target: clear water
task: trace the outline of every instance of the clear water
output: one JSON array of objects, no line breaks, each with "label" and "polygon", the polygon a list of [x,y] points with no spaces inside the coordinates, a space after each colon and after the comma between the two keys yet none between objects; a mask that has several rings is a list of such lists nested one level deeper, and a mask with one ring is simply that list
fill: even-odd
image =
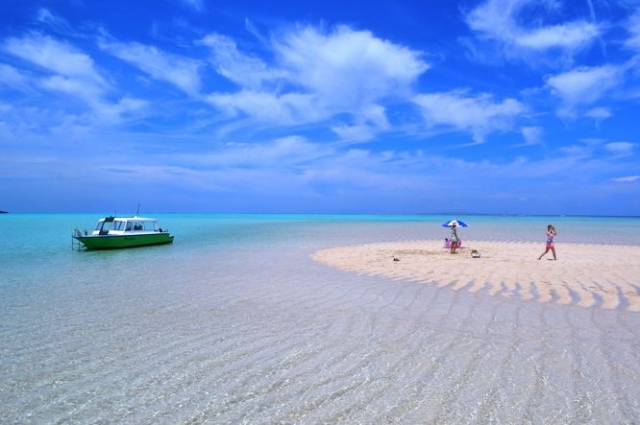
[{"label": "clear water", "polygon": [[[439,225],[451,217],[423,216],[156,215],[176,237],[173,245],[107,252],[72,251],[71,229],[92,229],[98,217],[91,215],[8,215],[0,217],[0,424],[114,423],[161,424],[192,423],[635,423],[640,417],[640,314],[530,302],[353,274],[327,268],[309,258],[318,248],[383,241],[445,238],[449,233]],[[544,241],[544,229],[552,222],[558,230],[557,248],[560,253],[564,242],[640,245],[640,220],[629,218],[515,217],[459,217],[472,225],[460,231],[464,240]]]}]

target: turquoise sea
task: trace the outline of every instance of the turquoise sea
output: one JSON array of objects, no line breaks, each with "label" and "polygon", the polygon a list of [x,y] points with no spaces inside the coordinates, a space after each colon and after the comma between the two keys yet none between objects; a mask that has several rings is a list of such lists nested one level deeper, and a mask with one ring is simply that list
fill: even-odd
[{"label": "turquoise sea", "polygon": [[557,228],[556,248],[561,257],[564,242],[640,246],[640,218],[591,217],[276,215],[151,214],[176,237],[172,245],[105,252],[72,250],[72,229],[91,230],[99,216],[92,214],[2,214],[0,223],[0,424],[103,424],[444,423],[637,423],[640,413],[640,313],[538,303],[451,290],[447,287],[368,276],[331,269],[309,258],[318,249],[362,243],[445,238],[449,232],[440,224],[453,217],[471,224],[460,231],[463,240],[539,242],[543,250],[547,223]]}]

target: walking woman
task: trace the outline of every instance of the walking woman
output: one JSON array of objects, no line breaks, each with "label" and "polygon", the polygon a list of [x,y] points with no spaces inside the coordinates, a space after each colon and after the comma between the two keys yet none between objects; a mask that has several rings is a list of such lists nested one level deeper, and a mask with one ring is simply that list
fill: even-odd
[{"label": "walking woman", "polygon": [[556,235],[556,231],[553,225],[548,225],[546,233],[547,237],[546,246],[546,250],[539,256],[538,260],[539,260],[550,251],[552,252],[554,261],[555,260],[557,260],[556,253],[554,245],[554,238]]},{"label": "walking woman", "polygon": [[451,234],[450,238],[451,248],[450,250],[451,254],[455,254],[456,252],[457,247],[458,249],[460,243],[457,231],[458,222],[454,220],[449,224],[449,225],[451,229]]}]

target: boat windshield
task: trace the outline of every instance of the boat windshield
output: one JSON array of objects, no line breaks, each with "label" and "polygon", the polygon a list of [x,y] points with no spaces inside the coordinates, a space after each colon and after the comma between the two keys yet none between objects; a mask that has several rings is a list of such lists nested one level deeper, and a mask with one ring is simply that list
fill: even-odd
[{"label": "boat windshield", "polygon": [[121,221],[115,220],[101,220],[97,225],[96,230],[103,231],[118,230],[122,230],[124,225],[125,224]]}]

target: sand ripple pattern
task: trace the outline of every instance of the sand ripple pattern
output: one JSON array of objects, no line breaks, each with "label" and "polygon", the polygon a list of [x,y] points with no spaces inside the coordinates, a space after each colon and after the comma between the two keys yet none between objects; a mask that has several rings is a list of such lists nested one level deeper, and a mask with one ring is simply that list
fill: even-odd
[{"label": "sand ripple pattern", "polygon": [[[421,282],[449,287],[456,291],[464,289],[473,293],[485,292],[493,296],[518,297],[524,300],[534,300],[547,303],[552,302],[563,305],[574,304],[582,307],[617,308],[635,312],[640,311],[640,247],[578,244],[563,244],[557,248],[559,261],[553,261],[550,252],[541,260],[536,259],[545,249],[539,243],[503,242],[476,242],[453,255],[438,241],[417,241],[370,244],[319,250],[312,258],[333,267],[360,273]],[[481,258],[471,258],[471,249],[480,251]]]},{"label": "sand ripple pattern", "polygon": [[[522,301],[517,297],[487,296],[493,286],[475,292],[449,289],[459,283],[452,277],[438,285],[344,272],[309,259],[319,249],[346,243],[324,238],[321,243],[301,242],[236,249],[183,253],[177,248],[120,252],[72,257],[74,262],[46,273],[44,282],[30,271],[10,276],[0,267],[0,282],[18,278],[21,284],[0,289],[0,424],[138,424],[142,425],[209,424],[547,424],[632,424],[640,419],[640,315],[619,309],[588,308]],[[450,259],[435,244],[398,246],[399,263],[383,257],[384,263],[405,267],[413,260],[421,264],[421,272],[435,268],[425,266],[425,251],[435,251],[455,269],[469,269],[474,264],[497,264],[499,257],[484,245],[480,262],[461,255]],[[568,246],[563,243],[559,262],[530,260],[533,266],[553,270],[574,262]],[[614,280],[627,273],[637,276],[637,270],[625,263]],[[489,267],[486,281],[493,282],[502,275]],[[500,251],[516,250],[519,244],[500,244]],[[437,275],[419,275],[428,283],[438,282]],[[496,294],[507,293],[506,284]],[[531,249],[537,258],[538,245]]]}]

